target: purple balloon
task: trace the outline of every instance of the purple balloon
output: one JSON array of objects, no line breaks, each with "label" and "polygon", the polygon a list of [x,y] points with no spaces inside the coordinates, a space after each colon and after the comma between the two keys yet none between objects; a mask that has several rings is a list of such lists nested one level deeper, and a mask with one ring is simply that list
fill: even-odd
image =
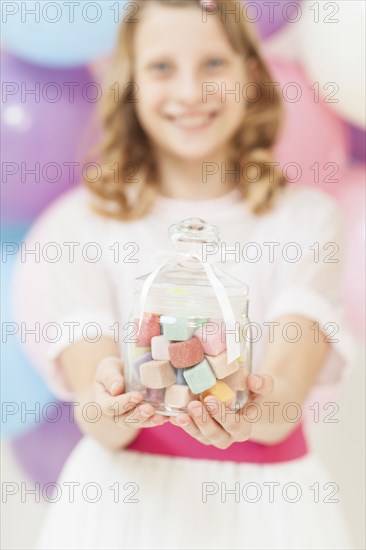
[{"label": "purple balloon", "polygon": [[2,218],[8,222],[30,222],[56,197],[80,182],[82,158],[90,144],[87,124],[95,107],[94,99],[98,90],[95,80],[86,67],[65,69],[55,69],[45,68],[21,61],[7,52],[1,52],[2,66],[3,96],[1,106],[2,160]]},{"label": "purple balloon", "polygon": [[42,408],[43,416],[55,421],[43,421],[34,428],[23,435],[11,441],[11,445],[18,463],[30,479],[42,484],[56,482],[63,466],[67,458],[74,447],[81,437],[81,433],[77,425],[70,417],[72,409],[67,405],[56,401],[52,405],[47,403],[47,409]]},{"label": "purple balloon", "polygon": [[302,12],[301,5],[301,0],[292,1],[264,0],[257,0],[254,2],[247,2],[243,4],[247,6],[244,12],[246,19],[256,23],[258,28],[259,34],[263,40],[277,32],[284,26],[300,20]]},{"label": "purple balloon", "polygon": [[366,132],[361,128],[352,125],[348,125],[349,134],[350,142],[350,150],[351,150],[350,154],[352,159],[356,161],[360,161],[365,164],[366,162]]}]

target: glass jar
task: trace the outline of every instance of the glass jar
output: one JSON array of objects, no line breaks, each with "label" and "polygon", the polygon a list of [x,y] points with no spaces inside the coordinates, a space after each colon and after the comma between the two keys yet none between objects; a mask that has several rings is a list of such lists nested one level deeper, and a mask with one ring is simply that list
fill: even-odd
[{"label": "glass jar", "polygon": [[145,401],[153,405],[157,413],[165,415],[176,415],[187,412],[187,404],[193,400],[202,400],[209,395],[213,395],[232,409],[241,408],[247,401],[246,378],[251,371],[252,356],[248,307],[248,288],[245,283],[227,274],[210,260],[210,252],[218,250],[220,241],[219,229],[198,218],[190,218],[169,227],[169,234],[175,248],[163,254],[164,259],[153,272],[135,279],[133,306],[124,341],[124,362],[126,391],[138,391],[142,393]]}]

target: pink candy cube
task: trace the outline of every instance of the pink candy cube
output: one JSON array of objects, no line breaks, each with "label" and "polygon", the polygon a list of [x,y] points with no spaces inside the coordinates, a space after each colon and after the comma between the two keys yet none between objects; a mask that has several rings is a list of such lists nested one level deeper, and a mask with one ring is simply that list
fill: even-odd
[{"label": "pink candy cube", "polygon": [[160,327],[159,320],[160,316],[158,314],[150,313],[144,313],[143,319],[141,325],[140,332],[138,332],[139,321],[138,319],[134,319],[135,331],[132,336],[137,340],[135,347],[146,347],[151,345],[151,341],[154,336],[160,335]]},{"label": "pink candy cube", "polygon": [[232,363],[228,364],[227,361],[227,352],[225,351],[218,355],[214,356],[206,355],[206,358],[209,364],[215,375],[217,379],[222,379],[230,375],[235,372],[239,369],[239,364],[238,360],[234,360]]},{"label": "pink candy cube", "polygon": [[156,360],[169,360],[169,352],[168,348],[170,341],[163,335],[161,335],[152,337],[151,342],[151,350],[152,358]]},{"label": "pink candy cube", "polygon": [[197,329],[194,334],[200,341],[202,345],[205,354],[212,356],[216,356],[226,350],[226,344],[225,323],[221,321],[211,321],[206,323]]},{"label": "pink candy cube", "polygon": [[165,389],[156,389],[146,388],[145,400],[149,402],[156,403],[156,404],[164,402],[164,399]]},{"label": "pink candy cube", "polygon": [[140,365],[140,375],[141,381],[144,386],[148,388],[155,389],[160,389],[165,388],[175,383],[176,379],[176,372],[169,361],[157,361],[153,360],[147,362]]},{"label": "pink candy cube", "polygon": [[187,406],[189,402],[193,400],[194,396],[187,385],[179,385],[175,384],[168,387],[165,392],[165,403],[170,406],[175,407],[183,408]]},{"label": "pink candy cube", "polygon": [[195,337],[181,342],[174,342],[169,345],[169,353],[171,364],[176,368],[185,368],[190,367],[199,363],[204,359],[204,351],[201,343],[199,339]]},{"label": "pink candy cube", "polygon": [[242,391],[246,389],[246,381],[248,374],[248,370],[241,365],[238,370],[226,377],[222,380],[234,391]]}]

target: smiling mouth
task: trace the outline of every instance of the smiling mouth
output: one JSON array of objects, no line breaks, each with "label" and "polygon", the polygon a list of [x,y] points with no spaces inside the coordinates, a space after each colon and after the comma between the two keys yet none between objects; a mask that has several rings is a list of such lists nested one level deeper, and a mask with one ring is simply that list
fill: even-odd
[{"label": "smiling mouth", "polygon": [[217,117],[218,112],[213,112],[206,114],[196,114],[173,117],[175,116],[167,116],[168,120],[174,124],[177,127],[184,130],[195,130],[204,129],[210,125],[213,120]]}]

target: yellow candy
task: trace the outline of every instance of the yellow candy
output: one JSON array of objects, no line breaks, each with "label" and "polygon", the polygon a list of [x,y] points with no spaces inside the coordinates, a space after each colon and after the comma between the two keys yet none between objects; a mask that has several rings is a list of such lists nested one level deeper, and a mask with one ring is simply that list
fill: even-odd
[{"label": "yellow candy", "polygon": [[134,358],[137,357],[141,356],[151,351],[151,348],[149,347],[138,347],[134,346],[132,350],[132,355]]},{"label": "yellow candy", "polygon": [[226,403],[232,400],[235,394],[228,385],[221,381],[222,380],[217,380],[215,385],[207,390],[204,391],[201,395],[201,401],[204,401],[205,397],[211,396],[215,397],[222,402]]},{"label": "yellow candy", "polygon": [[183,288],[179,287],[175,287],[170,289],[169,288],[168,293],[171,295],[185,295],[189,294],[189,291]]}]

